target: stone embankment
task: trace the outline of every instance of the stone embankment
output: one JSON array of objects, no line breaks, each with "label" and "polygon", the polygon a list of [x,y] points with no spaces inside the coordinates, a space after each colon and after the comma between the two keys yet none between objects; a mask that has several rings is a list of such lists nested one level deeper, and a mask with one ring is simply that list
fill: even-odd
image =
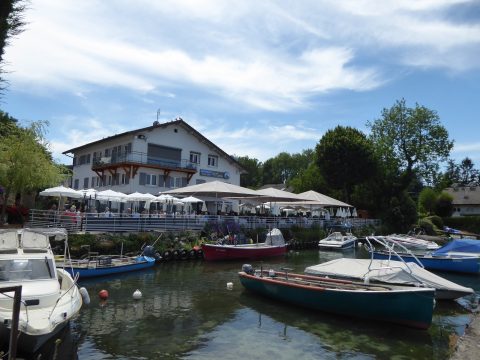
[{"label": "stone embankment", "polygon": [[465,334],[459,338],[455,351],[450,360],[476,360],[480,359],[480,312],[477,310],[473,315],[473,319],[466,329]]}]

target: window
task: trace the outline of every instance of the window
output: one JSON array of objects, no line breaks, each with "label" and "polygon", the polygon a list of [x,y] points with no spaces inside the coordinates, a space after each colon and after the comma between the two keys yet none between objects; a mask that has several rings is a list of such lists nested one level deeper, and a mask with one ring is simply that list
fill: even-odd
[{"label": "window", "polygon": [[90,164],[91,160],[91,154],[87,154],[86,157],[86,163],[89,164]]},{"label": "window", "polygon": [[129,184],[129,178],[127,174],[121,174],[121,184]]},{"label": "window", "polygon": [[106,157],[110,156],[110,151],[109,153],[110,149],[105,149],[105,157]]},{"label": "window", "polygon": [[84,177],[83,188],[86,189],[88,188],[89,179],[87,176],[85,179]]},{"label": "window", "polygon": [[74,189],[78,190],[79,188],[79,179],[75,179],[74,182]]},{"label": "window", "polygon": [[208,166],[217,167],[218,165],[218,156],[214,155],[208,155]]},{"label": "window", "polygon": [[170,176],[167,176],[165,180],[165,187],[168,188],[173,188],[175,183],[174,178]]},{"label": "window", "polygon": [[185,177],[176,177],[175,179],[174,177],[175,183],[175,188],[185,187],[187,184],[187,178]]},{"label": "window", "polygon": [[86,163],[86,159],[87,159],[86,155],[81,155],[79,158],[78,165],[82,165]]},{"label": "window", "polygon": [[92,177],[91,180],[91,188],[95,187],[95,183],[96,177]]},{"label": "window", "polygon": [[191,163],[200,164],[200,153],[196,152],[190,152],[190,161]]},{"label": "window", "polygon": [[157,175],[150,174],[146,173],[140,173],[140,181],[139,179],[140,185],[147,185],[156,186],[157,182]]}]

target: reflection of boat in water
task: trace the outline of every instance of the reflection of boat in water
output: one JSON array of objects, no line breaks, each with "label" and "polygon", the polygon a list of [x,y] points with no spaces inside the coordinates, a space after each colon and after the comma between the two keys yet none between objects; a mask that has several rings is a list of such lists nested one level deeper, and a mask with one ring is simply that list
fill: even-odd
[{"label": "reflection of boat in water", "polygon": [[386,321],[422,329],[428,328],[431,324],[434,305],[435,290],[431,288],[417,288],[413,287],[375,284],[371,285],[359,282],[334,279],[317,276],[311,276],[284,272],[256,270],[246,263],[239,274],[242,285],[248,290],[277,300],[291,303],[295,305],[321,311],[373,320]]},{"label": "reflection of boat in water", "polygon": [[284,255],[287,251],[287,247],[281,231],[278,229],[273,229],[267,234],[265,242],[250,244],[203,244],[202,249],[205,260],[211,261],[218,260],[249,259],[260,259],[264,258]]},{"label": "reflection of boat in water", "polygon": [[[21,351],[31,353],[36,351],[41,345],[64,327],[79,311],[82,305],[82,296],[73,278],[64,270],[55,268],[54,256],[50,244],[50,237],[66,236],[66,231],[62,229],[48,229],[42,230],[28,229],[16,230],[0,231],[0,287],[22,286],[20,311],[19,316],[19,335],[17,348]],[[0,295],[0,340],[8,341],[12,322],[13,302],[12,296],[7,293]]]}]

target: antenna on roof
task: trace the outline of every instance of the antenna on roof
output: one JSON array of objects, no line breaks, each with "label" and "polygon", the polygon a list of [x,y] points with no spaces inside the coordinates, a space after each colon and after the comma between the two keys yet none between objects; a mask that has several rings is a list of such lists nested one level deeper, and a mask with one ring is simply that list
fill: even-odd
[{"label": "antenna on roof", "polygon": [[161,111],[160,107],[157,111],[156,121],[154,121],[153,125],[159,125],[159,119]]}]

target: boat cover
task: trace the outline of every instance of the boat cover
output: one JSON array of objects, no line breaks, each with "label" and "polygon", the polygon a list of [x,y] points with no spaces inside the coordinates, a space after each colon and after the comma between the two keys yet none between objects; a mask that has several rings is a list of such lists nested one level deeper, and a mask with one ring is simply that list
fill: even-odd
[{"label": "boat cover", "polygon": [[433,252],[432,251],[432,255],[437,256],[444,255],[448,255],[449,252],[459,252],[472,253],[476,253],[480,255],[480,240],[470,239],[455,239]]},{"label": "boat cover", "polygon": [[267,233],[265,244],[268,245],[276,246],[280,246],[285,244],[285,241],[283,236],[281,232],[278,228],[273,229]]},{"label": "boat cover", "polygon": [[[473,289],[464,287],[434,274],[426,270],[414,263],[408,263],[408,266],[404,263],[400,261],[389,260],[340,258],[306,268],[305,273],[311,275],[318,275],[336,277],[340,277],[363,280],[367,277],[371,280],[394,284],[403,285],[425,286],[447,291],[457,291],[469,293],[473,293]],[[411,273],[409,272],[410,267]]]}]

